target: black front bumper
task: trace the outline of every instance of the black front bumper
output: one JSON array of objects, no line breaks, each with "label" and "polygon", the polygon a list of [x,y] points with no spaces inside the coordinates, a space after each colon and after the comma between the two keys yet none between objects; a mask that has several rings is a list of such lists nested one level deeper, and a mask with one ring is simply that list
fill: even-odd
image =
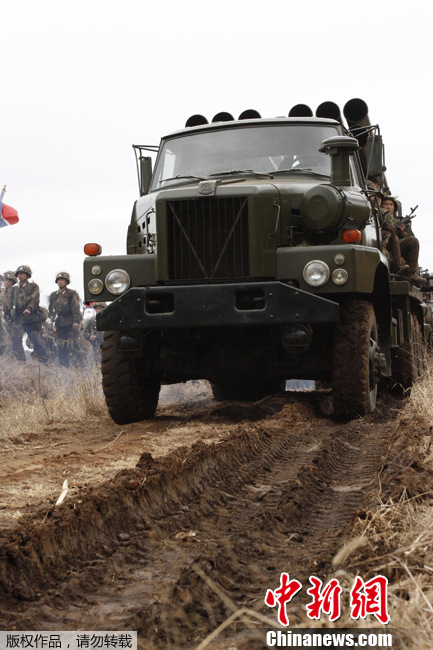
[{"label": "black front bumper", "polygon": [[277,281],[247,283],[204,285],[172,286],[155,286],[143,288],[133,288],[112,303],[102,312],[97,315],[97,329],[102,331],[165,329],[201,327],[256,326],[301,323],[333,323],[339,320],[339,303],[309,293]]}]

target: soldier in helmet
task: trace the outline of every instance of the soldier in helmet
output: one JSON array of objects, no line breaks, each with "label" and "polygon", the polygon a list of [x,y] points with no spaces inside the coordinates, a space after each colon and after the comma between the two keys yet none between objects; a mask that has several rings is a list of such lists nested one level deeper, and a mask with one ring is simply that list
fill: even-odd
[{"label": "soldier in helmet", "polygon": [[4,322],[2,326],[1,339],[2,352],[7,351],[10,347],[11,314],[13,305],[13,288],[17,281],[14,271],[6,271],[3,275],[3,279],[4,287],[1,296],[1,311]]},{"label": "soldier in helmet", "polygon": [[396,200],[391,195],[383,198],[381,207],[384,215],[384,228],[398,237],[399,249],[406,266],[402,274],[415,285],[421,287],[425,283],[425,279],[419,275],[419,264],[418,260],[419,252],[419,240],[414,236],[409,227],[399,226],[397,217],[398,207]]},{"label": "soldier in helmet", "polygon": [[85,320],[84,324],[83,335],[86,340],[92,345],[96,359],[100,360],[100,346],[102,342],[103,337],[103,333],[97,330],[96,325],[96,317],[98,313],[102,311],[106,307],[106,303],[102,302],[95,302],[92,306],[95,312],[92,317]]},{"label": "soldier in helmet", "polygon": [[49,300],[49,316],[54,325],[57,344],[58,356],[59,363],[65,367],[69,367],[71,361],[76,365],[83,365],[83,360],[81,351],[78,340],[80,332],[82,318],[81,301],[77,292],[66,287],[70,284],[70,275],[65,272],[61,272],[56,275],[55,281],[58,286],[58,290],[51,293]]},{"label": "soldier in helmet", "polygon": [[380,191],[380,187],[371,181],[367,181],[368,193],[370,201],[378,214],[382,216],[382,241],[385,248],[389,255],[390,261],[390,268],[391,272],[400,275],[408,271],[409,265],[405,263],[401,253],[399,240],[394,227],[390,226],[386,218],[388,215],[386,211],[383,207],[383,202],[385,198],[384,194]]},{"label": "soldier in helmet", "polygon": [[14,275],[18,279],[18,283],[12,288],[12,301],[10,313],[11,317],[11,331],[12,349],[15,356],[18,360],[25,361],[25,355],[22,343],[23,334],[26,333],[31,342],[39,360],[43,362],[47,362],[47,351],[41,334],[42,326],[45,316],[39,305],[40,295],[39,288],[36,283],[30,281],[32,274],[31,268],[25,265],[21,265],[17,269]]},{"label": "soldier in helmet", "polygon": [[[5,321],[3,309],[3,305],[1,303],[0,308],[0,355],[6,352],[8,345],[9,339],[7,331],[5,327]],[[4,275],[0,275],[0,286],[2,299],[3,301],[4,283]]]}]

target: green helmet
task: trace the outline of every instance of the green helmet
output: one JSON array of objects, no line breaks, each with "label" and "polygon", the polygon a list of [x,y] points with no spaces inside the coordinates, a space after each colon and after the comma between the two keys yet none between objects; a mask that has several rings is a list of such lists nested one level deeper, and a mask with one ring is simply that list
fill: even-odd
[{"label": "green helmet", "polygon": [[17,279],[14,272],[12,271],[7,271],[3,274],[5,280],[12,280],[14,284],[17,282]]},{"label": "green helmet", "polygon": [[70,275],[66,272],[59,272],[56,276],[55,281],[57,284],[58,279],[62,279],[66,280],[67,284],[71,283],[70,282]]},{"label": "green helmet", "polygon": [[93,309],[101,308],[99,309],[105,309],[107,305],[105,302],[96,302],[92,304]]},{"label": "green helmet", "polygon": [[385,196],[384,199],[386,201],[390,201],[393,203],[394,207],[395,214],[397,214],[398,210],[398,206],[397,202],[395,198],[391,196]]},{"label": "green helmet", "polygon": [[18,275],[18,273],[23,272],[27,274],[29,278],[32,276],[32,272],[30,267],[25,265],[22,265],[18,267],[15,273],[16,278]]}]

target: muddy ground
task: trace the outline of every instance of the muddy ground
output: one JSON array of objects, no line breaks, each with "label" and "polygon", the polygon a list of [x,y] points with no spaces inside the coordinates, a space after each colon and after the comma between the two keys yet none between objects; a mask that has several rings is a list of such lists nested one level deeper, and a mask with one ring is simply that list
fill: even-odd
[{"label": "muddy ground", "polygon": [[[166,391],[154,420],[118,427],[107,416],[61,427],[47,426],[42,434],[30,435],[2,451],[0,462],[0,630],[138,630],[140,648],[195,648],[234,612],[246,607],[276,622],[276,612],[263,604],[267,588],[277,589],[282,570],[304,583],[311,574],[326,579],[334,555],[350,537],[353,523],[371,503],[371,494],[381,481],[381,491],[398,490],[408,470],[416,475],[416,458],[407,459],[402,441],[421,433],[402,429],[397,418],[404,401],[389,396],[372,416],[349,422],[338,421],[326,414],[328,398],[324,393],[285,393],[254,403],[214,403],[205,384],[199,384],[186,392]],[[207,648],[262,648],[254,628],[270,628],[249,615],[220,633]],[[61,505],[55,505],[67,478],[68,491]],[[291,625],[302,624],[296,613],[291,618]]]}]

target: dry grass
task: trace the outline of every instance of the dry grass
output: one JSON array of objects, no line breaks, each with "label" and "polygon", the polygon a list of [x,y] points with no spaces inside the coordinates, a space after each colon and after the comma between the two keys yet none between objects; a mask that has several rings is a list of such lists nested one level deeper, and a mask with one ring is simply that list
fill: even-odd
[{"label": "dry grass", "polygon": [[416,382],[411,390],[410,397],[401,418],[402,423],[427,428],[431,431],[433,428],[433,360],[430,355],[423,378]]},{"label": "dry grass", "polygon": [[[352,532],[353,536],[334,557],[334,573],[328,578],[337,577],[343,586],[344,602],[348,603],[350,590],[355,576],[359,575],[365,580],[380,574],[385,575],[389,579],[388,596],[388,610],[391,618],[389,629],[398,630],[398,647],[404,650],[431,650],[433,634],[433,457],[432,448],[433,412],[433,363],[430,359],[425,376],[416,383],[397,422],[396,440],[391,448],[391,456],[395,458],[402,452],[408,465],[406,472],[404,467],[399,481],[393,483],[391,489],[384,487],[382,481],[386,484],[386,476],[378,476],[379,491],[371,495],[372,506],[359,515]],[[343,608],[343,615],[338,621],[338,627],[353,627],[380,624],[368,617],[366,621],[351,621],[347,608]]]},{"label": "dry grass", "polygon": [[0,447],[19,443],[22,436],[31,433],[40,433],[48,424],[72,422],[91,418],[107,413],[101,387],[100,372],[96,365],[83,370],[67,369],[56,365],[43,366],[35,362],[25,364],[3,356],[0,360]]}]

